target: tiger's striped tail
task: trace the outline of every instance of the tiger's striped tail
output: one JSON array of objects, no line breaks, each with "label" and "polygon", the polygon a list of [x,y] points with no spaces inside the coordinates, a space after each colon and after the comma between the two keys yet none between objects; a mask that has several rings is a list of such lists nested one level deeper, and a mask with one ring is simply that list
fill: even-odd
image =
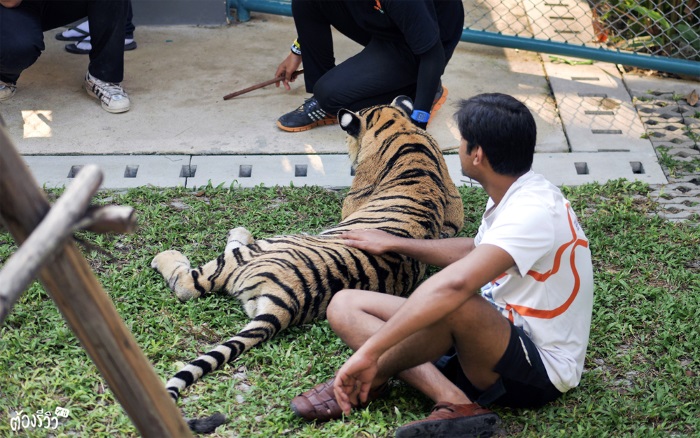
[{"label": "tiger's striped tail", "polygon": [[175,402],[179,399],[180,393],[206,375],[220,368],[225,364],[231,362],[247,351],[271,338],[281,329],[278,319],[267,314],[260,314],[248,323],[244,329],[228,340],[188,364],[166,383],[166,389]]}]

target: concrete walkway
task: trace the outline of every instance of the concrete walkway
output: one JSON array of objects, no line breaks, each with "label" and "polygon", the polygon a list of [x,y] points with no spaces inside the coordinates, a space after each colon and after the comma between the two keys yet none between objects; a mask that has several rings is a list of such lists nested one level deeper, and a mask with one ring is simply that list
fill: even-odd
[{"label": "concrete walkway", "polygon": [[[132,97],[132,110],[118,115],[106,113],[82,88],[88,57],[66,53],[52,31],[45,34],[47,49],[38,62],[20,77],[16,97],[0,105],[8,130],[41,185],[65,186],[81,165],[95,161],[106,170],[106,188],[122,188],[148,184],[163,186],[240,183],[243,187],[263,184],[346,186],[351,182],[343,132],[335,125],[300,133],[285,133],[275,127],[278,116],[297,107],[308,97],[300,77],[289,92],[270,86],[225,102],[222,96],[273,77],[295,35],[292,18],[255,13],[251,21],[235,25],[211,27],[178,26],[137,28],[138,49],[126,53],[126,76],[123,84]],[[506,92],[520,99],[533,111],[538,127],[538,145],[534,168],[558,184],[574,185],[623,177],[658,185],[669,183],[631,97],[659,90],[679,95],[700,87],[698,82],[651,79],[622,75],[614,64],[581,64],[537,53],[460,43],[442,79],[450,96],[428,129],[444,149],[457,146],[459,135],[451,118],[456,100],[484,92]],[[357,51],[359,46],[336,34],[336,58],[339,62]],[[469,184],[460,173],[456,155],[447,157],[455,181]]]}]

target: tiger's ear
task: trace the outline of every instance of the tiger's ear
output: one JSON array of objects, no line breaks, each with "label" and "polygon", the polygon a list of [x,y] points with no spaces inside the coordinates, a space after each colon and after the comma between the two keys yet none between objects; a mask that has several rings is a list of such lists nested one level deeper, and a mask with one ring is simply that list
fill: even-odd
[{"label": "tiger's ear", "polygon": [[413,111],[414,106],[412,100],[408,97],[404,95],[400,95],[394,99],[391,105],[400,109],[405,113],[409,118]]},{"label": "tiger's ear", "polygon": [[350,111],[345,109],[341,109],[338,113],[338,120],[341,127],[347,134],[356,137],[359,135],[361,128],[361,122],[359,117],[354,113]]}]

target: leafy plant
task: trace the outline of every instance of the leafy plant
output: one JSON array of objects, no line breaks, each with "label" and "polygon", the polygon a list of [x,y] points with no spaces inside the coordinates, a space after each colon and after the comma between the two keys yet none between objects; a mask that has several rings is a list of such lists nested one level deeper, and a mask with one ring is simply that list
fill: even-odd
[{"label": "leafy plant", "polygon": [[607,32],[610,36],[609,43],[621,49],[639,51],[692,60],[700,60],[700,24],[699,3],[695,1],[689,2],[683,2],[679,0],[609,0],[611,1],[596,2],[594,8],[594,16],[599,16]]}]

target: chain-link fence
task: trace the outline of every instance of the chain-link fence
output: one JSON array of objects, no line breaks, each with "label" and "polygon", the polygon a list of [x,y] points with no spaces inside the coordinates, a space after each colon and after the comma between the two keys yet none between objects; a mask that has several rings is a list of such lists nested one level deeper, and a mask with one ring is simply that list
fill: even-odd
[{"label": "chain-link fence", "polygon": [[[465,29],[461,40],[556,54],[568,55],[666,71],[700,76],[700,0],[465,0]],[[291,16],[291,0],[227,0],[227,17],[233,21],[232,9],[240,21],[250,20],[249,10]]]},{"label": "chain-link fence", "polygon": [[548,41],[607,48],[694,61],[700,61],[700,0],[648,0],[644,1],[620,0],[465,0],[465,28]]}]

